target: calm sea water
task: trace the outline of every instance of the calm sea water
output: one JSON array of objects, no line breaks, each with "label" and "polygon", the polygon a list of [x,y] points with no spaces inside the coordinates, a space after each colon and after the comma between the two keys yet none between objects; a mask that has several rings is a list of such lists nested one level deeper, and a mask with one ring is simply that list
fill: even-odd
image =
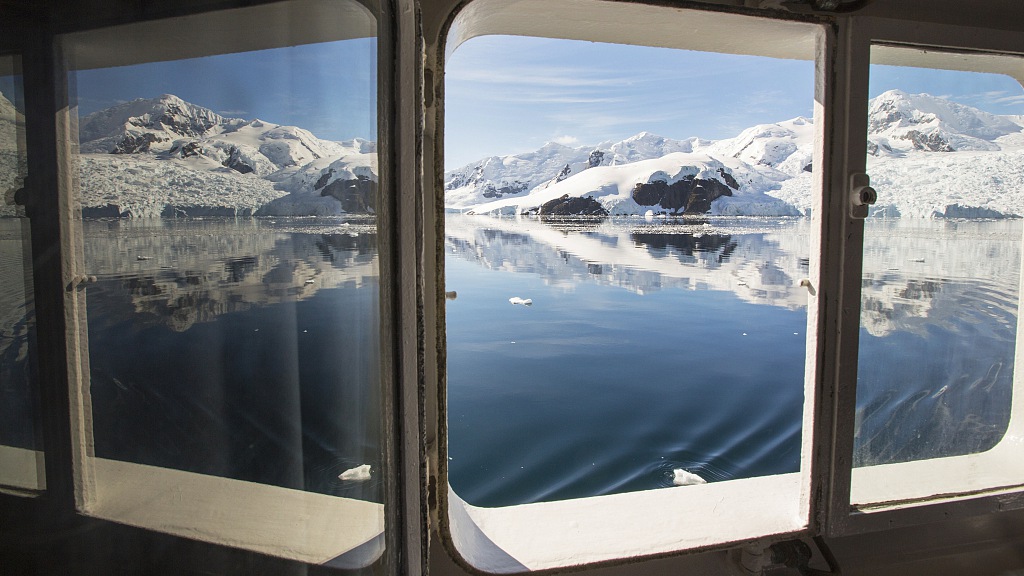
[{"label": "calm sea water", "polygon": [[[495,506],[671,486],[673,468],[684,468],[712,481],[797,471],[800,460],[807,293],[799,284],[809,264],[809,221],[748,219],[673,222],[630,219],[585,223],[450,216],[446,222],[446,290],[457,293],[446,305],[450,481],[460,496],[476,505]],[[97,456],[380,501],[380,422],[376,232],[370,220],[90,221],[85,225],[87,271],[99,278],[87,291],[93,429]],[[866,245],[855,463],[863,465],[980,451],[996,443],[1006,429],[1011,391],[1020,269],[1021,222],[869,222]],[[14,318],[0,352],[16,360],[29,335]],[[363,464],[371,464],[370,481],[342,481],[338,474]],[[510,303],[510,298],[530,299],[531,305]]]}]

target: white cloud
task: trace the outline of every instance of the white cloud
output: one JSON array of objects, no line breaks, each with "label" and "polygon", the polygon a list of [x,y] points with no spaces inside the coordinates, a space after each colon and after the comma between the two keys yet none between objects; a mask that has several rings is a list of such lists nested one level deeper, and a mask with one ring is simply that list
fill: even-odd
[{"label": "white cloud", "polygon": [[552,142],[563,145],[568,146],[576,145],[579,141],[579,139],[573,136],[569,135],[561,135],[563,136],[558,136],[552,139]]}]

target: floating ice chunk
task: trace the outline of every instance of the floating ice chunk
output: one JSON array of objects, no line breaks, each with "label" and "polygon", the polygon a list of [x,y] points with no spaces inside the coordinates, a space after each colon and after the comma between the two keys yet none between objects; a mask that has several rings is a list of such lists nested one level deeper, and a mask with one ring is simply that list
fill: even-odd
[{"label": "floating ice chunk", "polygon": [[677,486],[686,486],[690,485],[707,484],[706,480],[702,478],[698,475],[681,468],[673,470],[673,484]]},{"label": "floating ice chunk", "polygon": [[533,302],[530,298],[525,299],[518,297],[509,297],[509,302],[514,305],[520,305],[531,306]]},{"label": "floating ice chunk", "polygon": [[349,469],[341,473],[338,477],[340,480],[360,482],[370,480],[371,476],[371,465],[367,464],[365,464]]}]

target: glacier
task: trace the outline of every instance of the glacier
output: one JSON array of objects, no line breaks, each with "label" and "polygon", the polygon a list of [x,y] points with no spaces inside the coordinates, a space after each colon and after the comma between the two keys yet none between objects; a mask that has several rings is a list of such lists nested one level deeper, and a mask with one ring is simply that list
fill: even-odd
[{"label": "glacier", "polygon": [[[732,138],[715,141],[698,139],[674,140],[644,132],[618,142],[572,148],[550,143],[533,153],[488,158],[445,173],[445,206],[448,211],[479,214],[535,214],[544,204],[562,196],[592,198],[613,215],[669,215],[688,214],[776,216],[808,215],[812,207],[814,120],[800,117],[789,120],[754,126]],[[890,90],[870,100],[867,168],[880,199],[870,214],[879,218],[998,218],[1024,216],[1024,200],[1018,192],[1024,183],[1024,124],[1020,116],[1000,116],[938,97]],[[657,181],[669,186],[687,176],[712,180],[735,189],[713,199],[707,209],[690,211],[664,203],[638,202],[634,189]]]},{"label": "glacier", "polygon": [[[229,118],[166,93],[158,98],[133,100],[86,116],[79,121],[80,196],[76,199],[86,217],[317,216],[375,213],[378,175],[376,142],[356,138],[345,141],[323,140],[306,129],[253,119]],[[673,216],[686,214],[780,216],[808,215],[812,209],[814,120],[800,117],[746,128],[733,138],[710,140],[693,137],[681,141],[643,132],[622,140],[575,147],[550,142],[532,153],[489,157],[443,173],[444,207],[449,212],[511,215],[544,213],[564,214],[585,209],[587,214]],[[869,101],[867,168],[880,199],[869,215],[875,218],[1006,218],[1024,214],[1024,117],[996,115],[938,97],[890,90]],[[25,167],[17,140],[25,119],[0,93],[0,187],[3,194],[0,215],[19,214],[13,199]]]}]

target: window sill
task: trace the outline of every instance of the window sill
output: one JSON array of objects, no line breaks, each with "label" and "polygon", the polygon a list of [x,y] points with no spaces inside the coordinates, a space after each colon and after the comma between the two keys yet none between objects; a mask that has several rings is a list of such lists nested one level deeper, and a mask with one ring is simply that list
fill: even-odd
[{"label": "window sill", "polygon": [[34,492],[45,490],[44,452],[39,451],[0,445],[0,487],[7,487]]},{"label": "window sill", "polygon": [[133,526],[316,564],[326,564],[339,567],[359,567],[371,564],[383,551],[384,510],[381,504],[169,469],[98,458],[89,458],[91,477],[86,479],[86,496],[83,511],[88,515]]},{"label": "window sill", "polygon": [[509,573],[578,565],[631,557],[646,556],[717,545],[760,537],[797,531],[806,527],[800,473],[793,473],[732,481],[497,508],[484,508],[468,505],[449,488],[449,523],[453,543],[465,560],[480,570],[497,573]]}]

